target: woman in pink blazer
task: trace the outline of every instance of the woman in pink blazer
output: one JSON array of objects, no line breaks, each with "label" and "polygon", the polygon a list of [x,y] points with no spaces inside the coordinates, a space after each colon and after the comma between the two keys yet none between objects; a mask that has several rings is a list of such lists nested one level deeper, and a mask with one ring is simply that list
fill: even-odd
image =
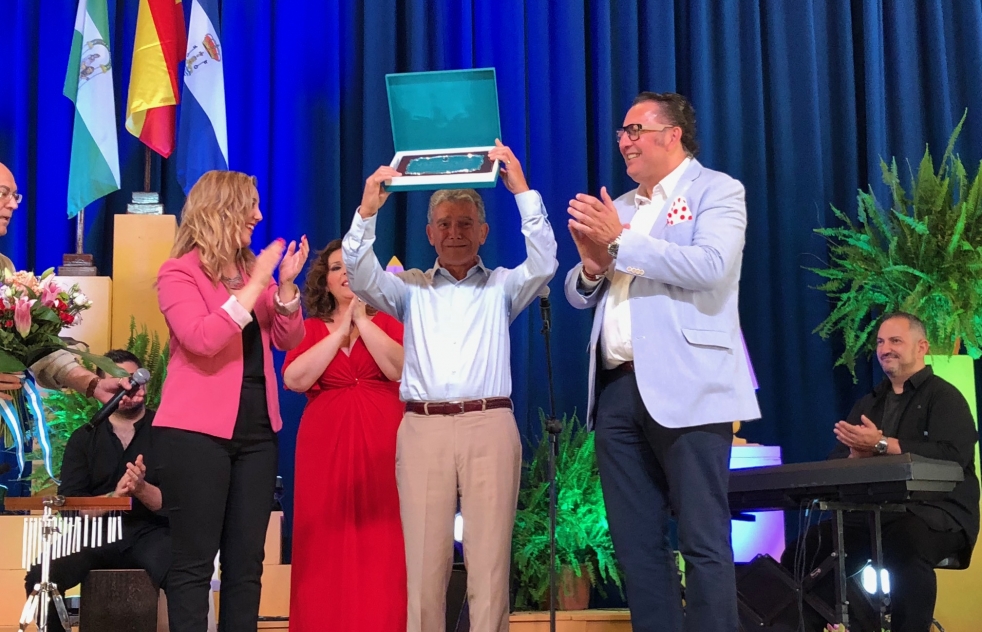
[{"label": "woman in pink blazer", "polygon": [[[277,467],[277,431],[282,427],[277,396],[278,391],[270,344],[284,351],[295,347],[305,336],[295,279],[309,254],[306,237],[286,247],[282,239],[274,241],[256,257],[249,248],[255,226],[262,219],[255,179],[243,173],[214,170],[203,175],[188,194],[173,251],[158,273],[158,297],[170,334],[170,360],[159,409],[155,418],[164,466],[161,478],[164,504],[169,514],[172,543],[172,559],[167,591],[170,628],[173,632],[206,632],[209,590],[216,552],[221,551],[220,631],[255,630],[258,614],[265,535],[271,510]],[[279,286],[271,277],[279,265]]]}]

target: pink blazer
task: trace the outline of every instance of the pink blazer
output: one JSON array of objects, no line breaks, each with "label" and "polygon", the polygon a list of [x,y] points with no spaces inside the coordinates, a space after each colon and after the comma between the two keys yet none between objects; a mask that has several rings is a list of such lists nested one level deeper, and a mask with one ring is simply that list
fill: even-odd
[{"label": "pink blazer", "polygon": [[[170,358],[159,409],[154,419],[154,425],[199,432],[227,439],[231,438],[237,416],[243,377],[242,329],[222,306],[231,298],[224,285],[212,283],[201,266],[196,250],[177,258],[167,259],[158,272],[158,301],[170,331]],[[255,305],[254,310],[262,334],[268,412],[273,430],[278,431],[283,426],[279,411],[277,377],[274,369],[270,341],[280,350],[287,351],[298,345],[305,335],[301,309],[285,316],[276,311],[273,300],[278,286],[272,281]]]}]

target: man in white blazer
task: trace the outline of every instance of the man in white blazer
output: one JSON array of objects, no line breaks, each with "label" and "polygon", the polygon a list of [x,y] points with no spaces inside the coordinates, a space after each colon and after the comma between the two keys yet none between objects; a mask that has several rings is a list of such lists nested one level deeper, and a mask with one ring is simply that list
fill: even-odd
[{"label": "man in white blazer", "polygon": [[[615,552],[625,571],[627,594],[634,631],[736,632],[738,628],[736,590],[730,538],[730,515],[727,498],[732,421],[756,419],[760,414],[740,332],[738,291],[746,224],[745,190],[738,180],[706,168],[696,160],[695,117],[691,105],[680,94],[643,92],[635,99],[616,135],[629,176],[640,186],[613,201],[602,187],[600,199],[582,193],[569,203],[569,227],[582,261],[566,277],[565,292],[570,304],[579,309],[596,308],[589,346],[590,368],[587,421],[596,431],[597,458]],[[678,543],[686,570],[685,613],[669,535],[670,518],[678,522]]]}]

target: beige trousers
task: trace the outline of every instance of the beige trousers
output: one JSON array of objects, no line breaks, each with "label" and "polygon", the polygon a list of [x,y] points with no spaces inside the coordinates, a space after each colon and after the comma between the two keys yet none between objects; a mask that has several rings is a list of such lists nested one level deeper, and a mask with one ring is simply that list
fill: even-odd
[{"label": "beige trousers", "polygon": [[463,547],[467,576],[467,590],[471,632],[507,632],[509,624],[509,583],[512,531],[515,517],[521,466],[521,443],[514,415],[508,408],[449,416],[406,413],[398,431],[396,469],[406,553],[408,588],[408,632],[441,632],[445,631],[446,593],[452,569],[454,516],[459,493],[463,522]]}]

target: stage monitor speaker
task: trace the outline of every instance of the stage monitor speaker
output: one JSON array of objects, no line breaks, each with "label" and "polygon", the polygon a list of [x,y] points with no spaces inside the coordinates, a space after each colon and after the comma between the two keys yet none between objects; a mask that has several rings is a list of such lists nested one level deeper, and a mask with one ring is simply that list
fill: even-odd
[{"label": "stage monitor speaker", "polygon": [[[806,600],[802,601],[803,615],[799,620],[798,601],[795,579],[789,571],[768,555],[759,555],[747,564],[737,564],[737,578],[738,608],[741,632],[798,632],[800,620],[804,622],[804,632],[824,632],[826,621]],[[871,598],[862,587],[857,574],[847,582],[847,596],[850,606],[850,632],[878,632],[878,622]],[[832,580],[830,576],[819,581],[809,595],[818,598],[834,611]]]},{"label": "stage monitor speaker", "polygon": [[736,565],[738,605],[741,632],[797,632],[799,620],[797,604],[798,600],[794,577],[774,559],[766,555],[758,555],[749,563]]},{"label": "stage monitor speaker", "polygon": [[446,608],[446,632],[469,632],[469,614],[466,597],[467,591],[466,570],[463,563],[454,563],[450,581],[448,586]]}]

